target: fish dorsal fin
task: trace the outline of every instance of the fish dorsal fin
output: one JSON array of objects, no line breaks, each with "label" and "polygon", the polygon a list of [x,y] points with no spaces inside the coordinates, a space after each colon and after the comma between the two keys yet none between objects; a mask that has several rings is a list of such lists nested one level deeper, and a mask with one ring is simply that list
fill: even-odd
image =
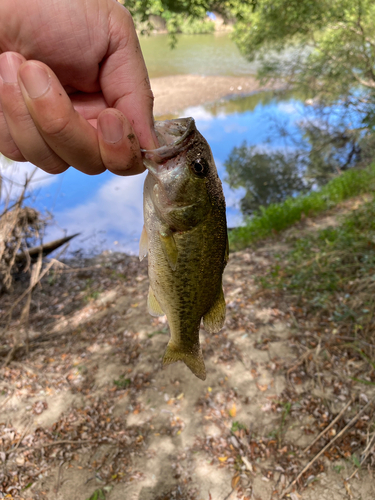
[{"label": "fish dorsal fin", "polygon": [[203,317],[203,323],[205,330],[209,333],[216,333],[220,331],[224,324],[225,318],[226,309],[226,305],[223,291],[221,287],[218,295],[214,303],[209,310]]},{"label": "fish dorsal fin", "polygon": [[164,316],[165,314],[156,298],[152,289],[150,285],[149,289],[147,301],[147,305],[148,311],[150,315],[155,317]]},{"label": "fish dorsal fin", "polygon": [[147,255],[148,253],[148,236],[144,225],[143,227],[139,244],[139,258],[141,262]]},{"label": "fish dorsal fin", "polygon": [[175,271],[177,266],[178,251],[174,237],[172,232],[160,232],[159,234],[162,248],[168,262],[172,270]]},{"label": "fish dorsal fin", "polygon": [[199,346],[195,352],[191,352],[190,350],[184,350],[183,347],[176,346],[170,342],[167,346],[166,351],[163,358],[163,365],[167,365],[179,361],[183,361],[193,373],[195,375],[202,380],[206,380],[206,372],[202,352]]}]

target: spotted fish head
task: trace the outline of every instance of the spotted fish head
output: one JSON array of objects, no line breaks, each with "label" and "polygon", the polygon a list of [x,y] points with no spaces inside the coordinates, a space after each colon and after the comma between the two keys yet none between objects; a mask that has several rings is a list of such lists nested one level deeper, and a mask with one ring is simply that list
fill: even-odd
[{"label": "spotted fish head", "polygon": [[184,119],[169,120],[156,123],[155,127],[160,147],[154,150],[143,150],[143,161],[152,179],[152,200],[157,211],[166,223],[177,230],[184,230],[194,226],[207,215],[214,206],[220,204],[225,204],[220,181],[209,145],[196,128],[194,118],[182,118]]}]

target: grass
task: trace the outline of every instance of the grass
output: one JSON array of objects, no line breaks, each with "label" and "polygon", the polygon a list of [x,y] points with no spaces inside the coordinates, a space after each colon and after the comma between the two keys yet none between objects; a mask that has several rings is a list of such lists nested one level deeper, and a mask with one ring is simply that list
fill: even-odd
[{"label": "grass", "polygon": [[113,381],[114,385],[118,387],[120,389],[125,389],[131,384],[131,380],[129,378],[125,378],[124,374],[123,376],[122,374],[119,379]]},{"label": "grass", "polygon": [[232,424],[231,428],[231,432],[234,433],[242,429],[246,429],[246,426],[239,422],[238,421],[234,421]]},{"label": "grass", "polygon": [[[295,291],[305,297],[312,298],[318,303],[322,302],[323,295],[342,290],[353,281],[365,277],[370,278],[373,274],[375,278],[375,201],[366,203],[345,217],[337,227],[330,227],[319,231],[315,234],[304,236],[293,241],[291,250],[285,255],[278,256],[278,261],[263,279],[263,286],[268,287],[277,287],[291,291]],[[316,296],[322,296],[318,300]]]},{"label": "grass", "polygon": [[[263,288],[283,291],[296,298],[297,306],[313,311],[320,316],[324,316],[329,322],[344,330],[354,338],[362,338],[373,344],[373,334],[375,310],[375,199],[364,204],[341,219],[337,226],[324,229],[312,234],[290,241],[291,249],[275,258],[275,264],[259,280]],[[350,346],[359,353],[363,360],[369,363],[371,372],[375,377],[375,362],[371,361],[374,357],[372,352],[365,353],[354,345]],[[374,381],[372,377],[368,385],[372,385]]]},{"label": "grass", "polygon": [[103,489],[99,488],[100,489],[95,490],[93,494],[92,494],[88,500],[105,500],[106,496],[105,492]]},{"label": "grass", "polygon": [[341,202],[352,197],[375,190],[375,163],[364,169],[353,169],[346,172],[335,178],[325,185],[321,190],[313,192],[307,195],[289,198],[282,203],[269,205],[267,208],[261,207],[260,213],[248,219],[245,225],[232,230],[229,235],[230,246],[231,250],[238,250],[281,231],[300,221],[303,216],[313,216],[325,210],[332,208]]}]

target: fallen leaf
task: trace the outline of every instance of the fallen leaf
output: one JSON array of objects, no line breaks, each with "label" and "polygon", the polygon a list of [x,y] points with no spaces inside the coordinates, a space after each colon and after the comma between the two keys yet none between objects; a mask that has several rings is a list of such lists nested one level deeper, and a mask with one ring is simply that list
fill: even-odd
[{"label": "fallen leaf", "polygon": [[241,457],[243,463],[244,463],[247,469],[251,472],[253,472],[253,468],[251,462],[244,456]]},{"label": "fallen leaf", "polygon": [[239,475],[235,475],[232,479],[231,484],[232,489],[235,489],[237,486],[239,482],[240,478],[240,476]]},{"label": "fallen leaf", "polygon": [[347,481],[344,481],[344,485],[347,492],[351,500],[353,497],[353,496],[350,485]]},{"label": "fallen leaf", "polygon": [[233,419],[236,415],[236,406],[234,402],[233,405],[229,411],[229,414]]}]

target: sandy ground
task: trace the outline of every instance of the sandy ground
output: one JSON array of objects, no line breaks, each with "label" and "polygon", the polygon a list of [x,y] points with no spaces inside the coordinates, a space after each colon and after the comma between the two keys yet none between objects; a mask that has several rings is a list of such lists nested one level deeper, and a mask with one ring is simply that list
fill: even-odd
[{"label": "sandy ground", "polygon": [[[295,304],[286,301],[282,294],[262,290],[258,280],[268,272],[275,254],[285,248],[286,242],[271,241],[257,248],[232,254],[224,276],[227,316],[225,327],[219,334],[211,336],[201,330],[201,340],[208,375],[206,381],[199,381],[181,362],[162,369],[161,361],[169,335],[165,318],[152,318],[145,312],[148,283],[146,263],[122,254],[108,254],[89,261],[82,261],[49,276],[33,295],[29,329],[30,347],[28,355],[22,346],[8,365],[0,368],[0,498],[66,500],[278,500],[285,488],[303,468],[374,396],[374,387],[355,384],[351,378],[365,368],[360,359],[349,359],[328,340],[317,341],[312,332],[320,327]],[[311,466],[286,498],[290,500],[370,500],[375,498],[373,464],[348,481],[354,470],[352,454],[362,452],[370,438],[368,422],[374,417],[370,406],[350,431]],[[296,229],[308,231],[331,224],[337,216],[333,213]],[[336,424],[307,451],[303,451],[314,439],[346,407]],[[5,312],[13,300],[4,295],[0,309]],[[2,361],[6,357],[7,347],[3,329]]]},{"label": "sandy ground", "polygon": [[215,76],[178,75],[151,79],[151,86],[155,96],[154,107],[154,116],[158,118],[170,115],[174,116],[186,108],[192,106],[201,105],[209,102],[213,102],[225,97],[243,95],[247,95],[253,92],[273,88],[273,85],[260,86],[258,81],[252,76],[243,77]]}]

